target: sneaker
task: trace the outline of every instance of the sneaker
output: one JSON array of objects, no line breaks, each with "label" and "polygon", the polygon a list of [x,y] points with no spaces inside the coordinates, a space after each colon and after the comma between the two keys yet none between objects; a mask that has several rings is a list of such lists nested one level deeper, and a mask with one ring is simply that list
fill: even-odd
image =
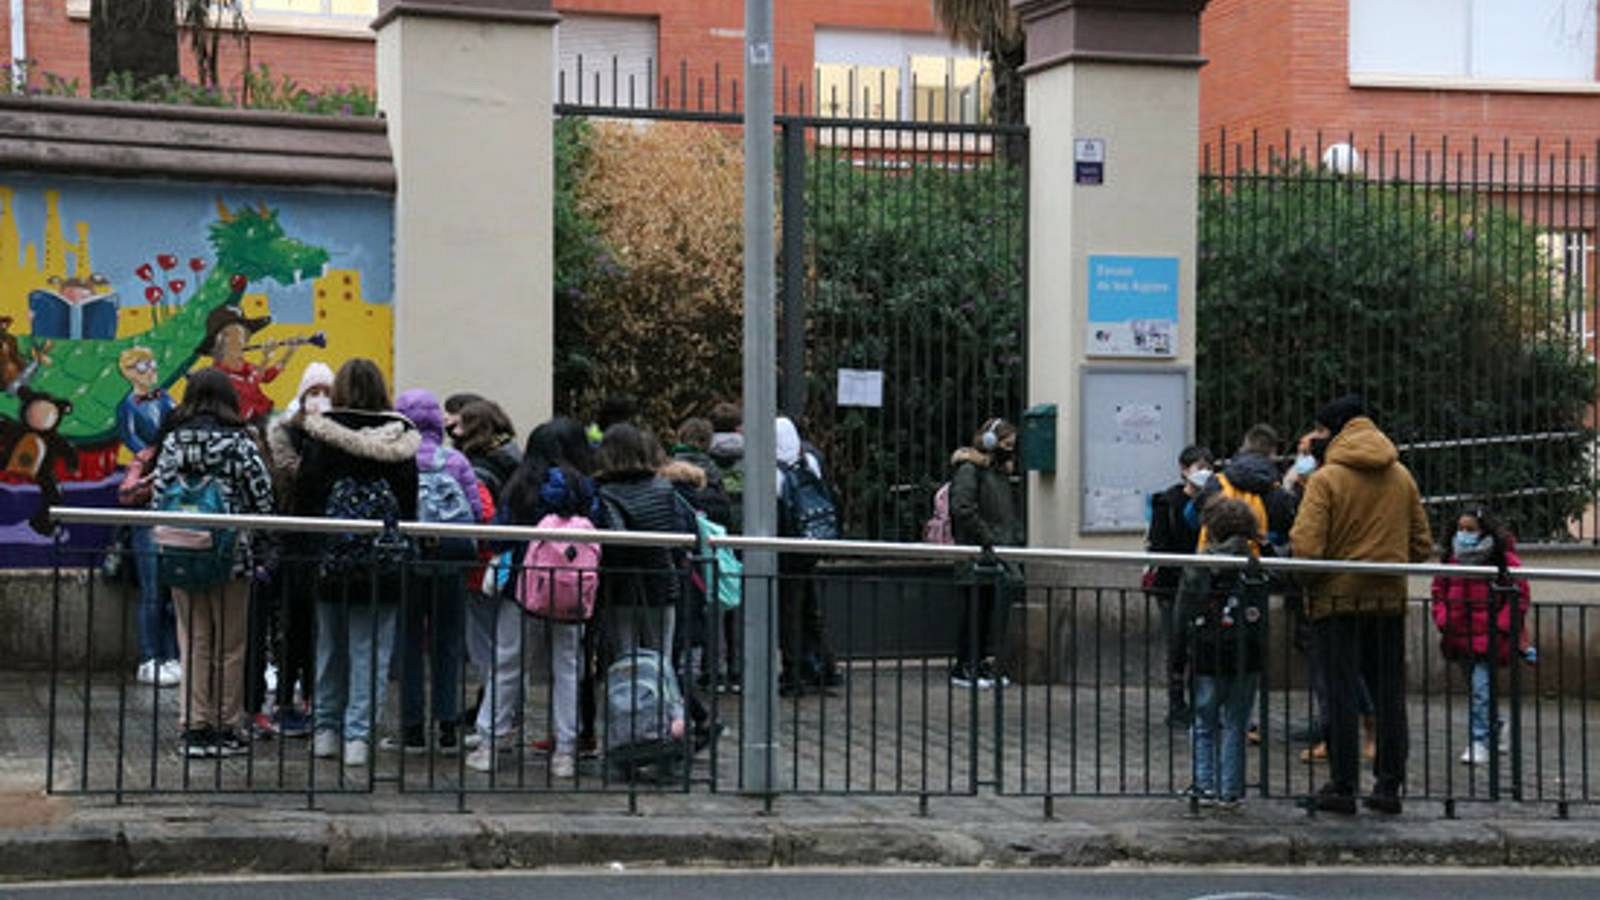
[{"label": "sneaker", "polygon": [[183,730],[180,735],[177,750],[179,755],[191,758],[205,758],[218,756],[218,747],[215,733],[209,728],[203,727]]},{"label": "sneaker", "polygon": [[158,672],[158,683],[163,687],[175,687],[181,684],[183,675],[182,665],[178,660],[170,659],[161,663]]},{"label": "sneaker", "polygon": [[248,754],[250,750],[250,744],[236,730],[228,729],[214,733],[214,742],[218,756],[238,756]]},{"label": "sneaker", "polygon": [[1220,813],[1237,813],[1242,811],[1242,800],[1239,798],[1220,798],[1215,803],[1215,809]]},{"label": "sneaker", "polygon": [[286,738],[302,738],[311,733],[311,723],[309,718],[292,707],[286,708],[280,707],[275,714],[274,721],[278,734]]},{"label": "sneaker", "polygon": [[142,662],[138,667],[136,673],[136,679],[139,684],[148,685],[156,684],[159,678],[161,665],[151,658]]},{"label": "sneaker", "polygon": [[439,722],[436,746],[439,753],[446,755],[453,755],[458,751],[460,744],[458,729],[454,722]]},{"label": "sneaker", "polygon": [[277,733],[277,727],[272,717],[264,713],[258,713],[250,719],[250,726],[253,737],[257,740],[271,740]]},{"label": "sneaker", "polygon": [[1215,806],[1217,802],[1215,795],[1202,789],[1197,785],[1191,785],[1182,796],[1186,802],[1193,802],[1202,808],[1209,808]]},{"label": "sneaker", "polygon": [[401,750],[408,755],[419,755],[425,753],[428,749],[427,735],[423,726],[419,725],[412,725],[403,727],[401,738],[387,737],[380,739],[379,749],[386,752]]},{"label": "sneaker", "polygon": [[343,753],[343,764],[348,767],[364,767],[369,764],[370,750],[368,741],[357,739],[345,742]]},{"label": "sneaker", "polygon": [[474,730],[463,737],[461,743],[463,748],[470,751],[478,748],[482,743],[482,735]]},{"label": "sneaker", "polygon": [[313,751],[314,756],[318,758],[331,759],[338,758],[340,751],[340,741],[337,732],[329,730],[320,730],[315,733]]},{"label": "sneaker", "polygon": [[1354,795],[1338,791],[1331,785],[1324,785],[1312,799],[1313,808],[1319,811],[1333,813],[1341,815],[1354,815],[1356,811],[1356,799]]},{"label": "sneaker", "polygon": [[576,769],[575,760],[572,754],[564,754],[558,753],[551,756],[550,767],[550,773],[552,777],[562,779],[574,777]]},{"label": "sneaker", "polygon": [[584,736],[580,735],[577,742],[578,757],[585,759],[597,759],[600,755],[600,750],[598,739],[593,735]]},{"label": "sneaker", "polygon": [[1465,748],[1459,759],[1461,764],[1470,766],[1485,765],[1489,762],[1490,753],[1487,744],[1483,742],[1473,741]]},{"label": "sneaker", "polygon": [[987,660],[979,664],[977,672],[980,682],[986,680],[993,686],[1003,688],[1012,685],[1010,679],[996,669],[992,661]]},{"label": "sneaker", "polygon": [[1395,789],[1379,786],[1374,788],[1374,792],[1363,801],[1363,806],[1372,811],[1387,815],[1399,815],[1402,811],[1402,802],[1398,793]]},{"label": "sneaker", "polygon": [[492,746],[486,743],[481,743],[465,758],[465,765],[475,771],[488,773],[494,766],[494,752]]},{"label": "sneaker", "polygon": [[990,690],[994,685],[992,679],[984,678],[980,671],[975,671],[970,667],[958,664],[951,669],[950,682],[952,686],[964,689],[970,689],[975,687],[979,690]]}]

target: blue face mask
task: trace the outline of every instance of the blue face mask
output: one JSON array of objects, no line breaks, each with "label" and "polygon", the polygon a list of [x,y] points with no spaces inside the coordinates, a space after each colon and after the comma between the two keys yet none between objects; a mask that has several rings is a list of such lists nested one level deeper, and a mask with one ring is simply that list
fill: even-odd
[{"label": "blue face mask", "polygon": [[1297,457],[1294,464],[1294,471],[1302,478],[1311,474],[1317,469],[1317,462],[1314,456],[1307,454],[1298,456]]},{"label": "blue face mask", "polygon": [[1477,550],[1482,542],[1482,535],[1478,533],[1464,532],[1457,532],[1453,539],[1453,548],[1455,555],[1459,557],[1470,554]]}]

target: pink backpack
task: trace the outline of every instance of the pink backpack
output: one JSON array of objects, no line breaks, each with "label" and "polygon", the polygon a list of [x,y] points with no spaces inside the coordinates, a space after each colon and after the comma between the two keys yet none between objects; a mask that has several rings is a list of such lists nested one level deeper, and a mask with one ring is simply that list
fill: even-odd
[{"label": "pink backpack", "polygon": [[954,544],[954,540],[949,507],[950,482],[946,482],[939,487],[933,498],[933,515],[925,523],[923,529],[923,542],[935,544]]},{"label": "pink backpack", "polygon": [[[587,621],[593,615],[598,589],[601,548],[598,543],[542,540],[531,542],[523,558],[515,595],[527,613],[552,620],[571,622]],[[584,516],[563,517],[551,513],[536,524],[539,529],[567,529],[594,530],[594,524]]]}]

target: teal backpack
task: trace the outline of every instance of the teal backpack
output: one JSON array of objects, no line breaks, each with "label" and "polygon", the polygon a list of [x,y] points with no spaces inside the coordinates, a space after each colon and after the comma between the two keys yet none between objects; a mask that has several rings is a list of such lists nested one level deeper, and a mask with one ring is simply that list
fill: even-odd
[{"label": "teal backpack", "polygon": [[695,586],[705,592],[708,602],[717,602],[725,609],[736,609],[741,605],[743,572],[742,563],[732,548],[725,546],[716,546],[713,553],[711,539],[727,536],[728,532],[726,528],[703,515],[696,514],[696,518],[699,541],[699,553],[703,560],[702,571],[694,575]]},{"label": "teal backpack", "polygon": [[[159,577],[164,584],[187,590],[207,589],[228,581],[232,575],[238,534],[234,529],[159,525],[153,529],[154,541],[159,551]],[[218,515],[230,512],[220,485],[212,477],[196,478],[180,477],[169,486],[159,499],[158,507],[160,511]]]}]

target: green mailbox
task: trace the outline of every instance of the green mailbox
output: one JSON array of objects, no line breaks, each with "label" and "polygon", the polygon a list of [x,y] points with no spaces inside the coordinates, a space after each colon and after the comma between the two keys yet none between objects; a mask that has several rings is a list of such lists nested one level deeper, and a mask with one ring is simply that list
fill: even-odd
[{"label": "green mailbox", "polygon": [[1050,403],[1032,406],[1023,413],[1021,440],[1021,459],[1024,471],[1055,472],[1057,455],[1057,404]]}]

